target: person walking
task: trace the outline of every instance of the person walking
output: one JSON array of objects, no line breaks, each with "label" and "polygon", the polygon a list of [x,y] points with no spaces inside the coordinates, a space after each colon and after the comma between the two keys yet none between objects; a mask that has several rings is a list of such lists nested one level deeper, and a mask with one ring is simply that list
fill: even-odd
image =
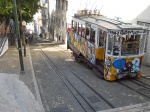
[{"label": "person walking", "polygon": [[27,32],[25,38],[25,43],[28,44],[28,42],[29,34]]}]

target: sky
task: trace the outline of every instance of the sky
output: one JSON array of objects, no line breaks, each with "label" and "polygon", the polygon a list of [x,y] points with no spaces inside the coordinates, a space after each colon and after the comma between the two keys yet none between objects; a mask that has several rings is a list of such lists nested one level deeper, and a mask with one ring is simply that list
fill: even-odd
[{"label": "sky", "polygon": [[121,20],[130,21],[137,16],[145,9],[149,6],[150,6],[150,0],[68,0],[69,4],[69,8],[68,9],[72,11],[76,12],[77,9],[86,9],[84,8],[91,9],[95,9],[95,8],[99,10],[100,10],[101,14],[105,15],[105,16],[113,18],[116,17],[120,17],[123,19]]}]

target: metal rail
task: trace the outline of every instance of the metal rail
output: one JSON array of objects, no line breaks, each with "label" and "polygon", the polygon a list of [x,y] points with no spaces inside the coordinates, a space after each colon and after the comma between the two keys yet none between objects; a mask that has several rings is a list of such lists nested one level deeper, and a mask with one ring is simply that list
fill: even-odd
[{"label": "metal rail", "polygon": [[[87,104],[91,109],[91,110],[95,112],[98,111],[96,107],[90,103],[88,99],[75,87],[71,81],[69,81],[69,80],[65,75],[53,62],[45,52],[39,48],[39,50],[44,58],[45,58],[46,62],[51,66],[52,66],[53,69],[59,78],[65,86],[70,92],[74,97],[76,100],[81,106],[85,112],[90,111],[86,109],[88,108],[86,107],[85,106],[85,102],[83,105],[80,100],[81,100],[81,98],[86,102],[86,106]],[[79,77],[72,71],[74,71],[71,67],[70,68],[67,64],[68,63],[63,63],[68,66],[67,67],[67,69],[78,79],[88,88],[90,88],[88,89],[94,93],[92,94],[96,94],[94,95],[98,97],[97,98],[104,100],[102,101],[105,102],[109,107],[114,108],[115,108],[110,102],[101,95],[95,90],[91,87],[83,80]],[[51,56],[53,55],[51,54],[50,54]],[[61,49],[60,51],[62,52]],[[73,91],[71,90],[74,89]],[[80,96],[80,99],[79,97]]]}]

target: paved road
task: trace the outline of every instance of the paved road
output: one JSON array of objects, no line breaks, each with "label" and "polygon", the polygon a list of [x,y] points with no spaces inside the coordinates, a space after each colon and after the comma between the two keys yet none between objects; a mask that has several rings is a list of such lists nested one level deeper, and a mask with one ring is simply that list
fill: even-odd
[{"label": "paved road", "polygon": [[[71,54],[69,51],[65,50],[63,46],[46,46],[46,45],[41,49],[45,52],[46,52],[51,59],[53,59],[53,63],[61,70],[66,74],[68,74],[68,71],[66,71],[64,66],[64,62],[69,66],[67,67],[71,67],[74,72],[78,77],[82,78],[85,82],[95,90],[106,100],[114,107],[116,108],[133,105],[143,103],[149,102],[150,100],[150,95],[145,93],[149,92],[149,88],[145,89],[143,84],[142,86],[140,82],[136,83],[131,80],[123,80],[119,81],[111,82],[106,81],[97,77],[92,70],[88,69],[82,64],[78,63],[71,58]],[[29,48],[31,48],[31,54],[36,77],[40,92],[42,101],[46,112],[52,111],[57,112],[65,112],[69,111],[74,112],[83,112],[85,111],[79,103],[75,99],[69,91],[58,77],[52,66],[51,67],[43,57],[35,46]],[[72,79],[72,82],[79,88],[81,88],[80,84],[74,79]],[[148,84],[150,81],[146,79],[142,78],[138,81],[144,82]],[[102,108],[98,108],[99,111],[104,110],[110,109],[109,105],[108,107]],[[90,96],[88,97],[87,95],[87,99],[88,98],[95,101],[95,98]],[[84,91],[88,92],[88,90],[87,90],[83,88]]]}]

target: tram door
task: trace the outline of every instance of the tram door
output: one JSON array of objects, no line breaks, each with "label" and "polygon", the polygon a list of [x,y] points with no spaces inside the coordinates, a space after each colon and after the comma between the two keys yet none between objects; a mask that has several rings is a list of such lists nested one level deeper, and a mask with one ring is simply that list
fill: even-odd
[{"label": "tram door", "polygon": [[98,45],[96,49],[96,58],[98,63],[103,63],[105,58],[104,59],[105,51],[105,40],[107,35],[106,31],[104,31],[100,29],[98,29],[98,33],[97,42]]}]

